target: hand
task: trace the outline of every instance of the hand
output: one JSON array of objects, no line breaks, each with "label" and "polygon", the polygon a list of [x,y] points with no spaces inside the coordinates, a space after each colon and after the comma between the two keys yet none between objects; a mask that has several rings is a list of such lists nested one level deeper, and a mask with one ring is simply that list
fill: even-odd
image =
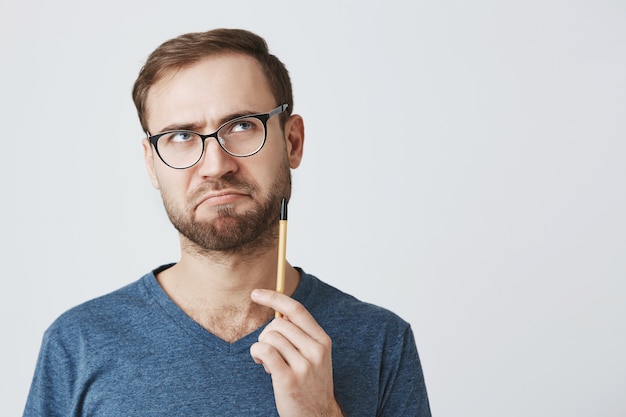
[{"label": "hand", "polygon": [[332,341],[311,315],[300,303],[285,295],[269,290],[254,290],[251,297],[254,302],[281,312],[284,317],[274,319],[261,333],[257,342],[251,346],[250,353],[255,362],[263,365],[266,371],[271,375],[278,414],[284,417],[299,416],[343,416],[334,396],[332,369]]}]

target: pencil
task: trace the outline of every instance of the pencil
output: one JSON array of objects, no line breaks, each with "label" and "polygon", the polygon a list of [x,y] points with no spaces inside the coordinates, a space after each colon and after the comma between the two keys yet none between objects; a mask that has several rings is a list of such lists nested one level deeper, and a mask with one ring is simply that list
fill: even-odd
[{"label": "pencil", "polygon": [[[281,203],[279,223],[279,232],[278,255],[276,289],[277,292],[282,293],[284,292],[285,282],[286,258],[286,245],[287,223],[287,200],[283,197]],[[277,318],[282,317],[281,312],[275,311],[275,317]]]}]

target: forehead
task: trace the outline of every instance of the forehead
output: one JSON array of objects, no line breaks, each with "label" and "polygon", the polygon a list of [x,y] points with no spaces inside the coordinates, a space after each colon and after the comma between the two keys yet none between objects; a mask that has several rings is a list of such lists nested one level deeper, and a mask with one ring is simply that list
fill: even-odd
[{"label": "forehead", "polygon": [[245,111],[263,112],[268,111],[276,105],[267,79],[258,62],[252,57],[241,54],[226,54],[207,57],[198,62],[183,68],[167,71],[150,89],[147,96],[147,121],[151,131],[159,130],[159,124],[177,122],[202,122],[210,124],[224,115]]}]

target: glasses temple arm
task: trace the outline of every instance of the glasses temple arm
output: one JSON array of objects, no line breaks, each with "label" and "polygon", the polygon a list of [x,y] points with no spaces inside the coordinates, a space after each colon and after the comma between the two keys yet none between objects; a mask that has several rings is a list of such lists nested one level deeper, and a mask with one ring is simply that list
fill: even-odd
[{"label": "glasses temple arm", "polygon": [[283,104],[270,112],[268,115],[270,118],[275,115],[283,112],[287,109],[289,105],[287,104]]}]

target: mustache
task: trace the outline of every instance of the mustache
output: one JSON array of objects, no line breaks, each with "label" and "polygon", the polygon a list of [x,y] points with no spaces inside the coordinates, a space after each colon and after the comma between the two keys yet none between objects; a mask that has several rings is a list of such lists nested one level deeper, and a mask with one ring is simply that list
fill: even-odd
[{"label": "mustache", "polygon": [[189,201],[196,203],[200,202],[208,193],[216,192],[227,189],[229,190],[233,190],[247,194],[253,194],[257,191],[257,187],[254,185],[244,181],[231,174],[218,179],[213,179],[205,181],[198,186],[189,196]]}]

